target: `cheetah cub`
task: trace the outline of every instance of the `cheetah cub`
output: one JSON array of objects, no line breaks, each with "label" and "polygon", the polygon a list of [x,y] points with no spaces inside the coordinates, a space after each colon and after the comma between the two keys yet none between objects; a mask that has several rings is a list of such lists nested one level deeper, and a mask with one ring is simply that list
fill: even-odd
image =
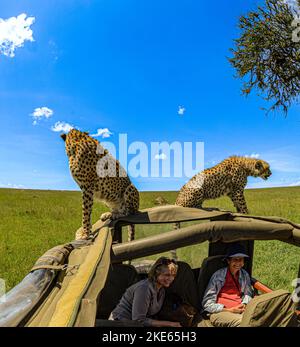
[{"label": "cheetah cub", "polygon": [[[65,142],[66,153],[69,159],[69,166],[72,176],[82,191],[82,227],[79,233],[76,234],[76,240],[84,239],[88,238],[91,231],[91,215],[94,197],[104,202],[112,211],[101,215],[100,220],[114,219],[138,212],[139,206],[139,193],[128,177],[126,172],[115,158],[113,158],[107,150],[95,139],[89,136],[88,133],[73,129],[67,134],[60,135]],[[132,226],[129,233],[129,242],[134,238],[134,230]]]},{"label": "cheetah cub", "polygon": [[247,214],[248,210],[244,194],[244,189],[247,183],[248,176],[259,177],[265,180],[272,174],[268,163],[260,159],[256,159],[245,157],[233,156],[224,160],[220,163],[213,167],[205,170],[197,174],[188,181],[181,189],[176,200],[175,204],[180,206],[201,208],[204,201],[210,199],[214,199],[226,195],[231,199],[237,211],[238,212]]}]

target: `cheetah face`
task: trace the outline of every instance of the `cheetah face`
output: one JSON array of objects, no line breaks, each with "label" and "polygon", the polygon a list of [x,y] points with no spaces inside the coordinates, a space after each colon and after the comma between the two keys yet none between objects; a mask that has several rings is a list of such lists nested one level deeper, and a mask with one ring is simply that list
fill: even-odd
[{"label": "cheetah face", "polygon": [[73,129],[67,134],[62,134],[61,136],[65,142],[66,152],[69,158],[71,157],[75,157],[78,151],[78,149],[84,140],[87,134],[79,131],[75,129]]},{"label": "cheetah face", "polygon": [[65,144],[66,152],[69,158],[76,155],[76,150],[78,142],[78,139],[76,142],[76,137],[72,136],[71,132],[67,134],[62,134],[61,136],[65,142]]},{"label": "cheetah face", "polygon": [[260,177],[265,180],[267,180],[272,174],[270,167],[268,163],[262,160],[258,160],[256,164],[255,165],[256,177]]}]

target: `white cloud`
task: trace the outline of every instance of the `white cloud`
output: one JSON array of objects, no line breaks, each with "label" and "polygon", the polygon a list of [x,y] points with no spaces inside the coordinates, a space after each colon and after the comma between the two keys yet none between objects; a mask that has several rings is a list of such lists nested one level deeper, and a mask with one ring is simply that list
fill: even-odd
[{"label": "white cloud", "polygon": [[19,184],[15,184],[9,183],[5,184],[1,182],[0,183],[0,187],[3,188],[7,188],[22,189],[26,189],[24,185]]},{"label": "white cloud", "polygon": [[205,165],[207,167],[214,166],[218,163],[217,162],[216,160],[210,160],[206,162]]},{"label": "white cloud", "polygon": [[33,124],[36,125],[39,120],[43,118],[50,118],[53,114],[54,113],[53,110],[52,110],[47,107],[39,107],[41,108],[36,108],[32,114],[31,115],[33,118],[34,119]]},{"label": "white cloud", "polygon": [[253,153],[249,155],[245,155],[245,157],[250,158],[258,159],[260,156],[261,155],[257,153]]},{"label": "white cloud", "polygon": [[51,130],[55,132],[61,132],[61,131],[66,133],[70,131],[70,130],[74,128],[73,126],[67,123],[58,121],[59,122],[56,122],[54,126],[51,127]]},{"label": "white cloud", "polygon": [[184,114],[186,110],[183,106],[179,106],[178,109],[178,113],[179,115],[183,115]]},{"label": "white cloud", "polygon": [[30,27],[35,21],[35,17],[29,17],[24,13],[23,13],[16,17],[12,17],[5,19],[0,18],[0,54],[3,54],[11,58],[15,56],[15,52],[16,48],[22,47],[25,41],[34,41],[32,34],[33,33]]},{"label": "white cloud", "polygon": [[269,163],[271,167],[271,170],[274,170],[287,173],[300,173],[300,165],[299,146],[285,146],[287,147],[276,148],[271,151],[263,153],[261,157]]},{"label": "white cloud", "polygon": [[290,8],[291,9],[299,13],[300,11],[297,0],[282,0],[282,2],[287,4]]},{"label": "white cloud", "polygon": [[275,180],[269,179],[268,181],[258,180],[260,181],[248,183],[246,189],[250,189],[269,188],[276,188],[285,187],[300,186],[300,181],[294,182],[290,180],[288,180],[284,182],[280,180]]},{"label": "white cloud", "polygon": [[57,45],[55,41],[51,39],[50,39],[48,43],[50,50],[50,52],[53,58],[54,62],[56,62],[57,61],[59,57],[59,53],[60,53]]},{"label": "white cloud", "polygon": [[300,186],[300,180],[289,184],[289,186]]},{"label": "white cloud", "polygon": [[167,158],[166,154],[162,153],[160,154],[156,154],[155,157],[156,160],[166,160]]},{"label": "white cloud", "polygon": [[113,133],[108,130],[110,129],[106,128],[102,128],[98,129],[96,134],[90,135],[94,137],[99,137],[101,136],[103,138],[109,138]]}]

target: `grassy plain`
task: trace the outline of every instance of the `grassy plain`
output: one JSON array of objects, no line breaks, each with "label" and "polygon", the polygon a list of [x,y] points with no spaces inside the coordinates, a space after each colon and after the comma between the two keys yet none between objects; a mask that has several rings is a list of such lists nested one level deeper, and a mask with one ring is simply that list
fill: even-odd
[{"label": "grassy plain", "polygon": [[[12,288],[25,276],[37,259],[47,250],[57,245],[73,240],[75,232],[81,224],[81,193],[73,191],[48,191],[5,189],[0,189],[0,277],[6,281],[7,289]],[[274,289],[283,288],[291,290],[291,281],[297,276],[300,259],[300,248],[278,241],[256,241],[255,248],[253,275]],[[245,195],[251,214],[269,216],[280,216],[300,224],[300,187],[289,187],[287,188],[278,188],[246,190]],[[199,267],[202,260],[207,254],[207,242],[199,245],[182,248],[178,250],[179,258],[190,263],[194,267]],[[141,192],[141,209],[154,206],[156,197],[161,196],[172,204],[175,200],[177,192]],[[142,237],[168,230],[166,225],[154,227],[137,227],[136,238]],[[207,201],[204,205],[205,207],[212,206],[234,211],[234,207],[229,199],[225,197],[212,201]],[[94,206],[92,221],[96,222],[102,212],[108,211],[106,207],[97,201]]]}]

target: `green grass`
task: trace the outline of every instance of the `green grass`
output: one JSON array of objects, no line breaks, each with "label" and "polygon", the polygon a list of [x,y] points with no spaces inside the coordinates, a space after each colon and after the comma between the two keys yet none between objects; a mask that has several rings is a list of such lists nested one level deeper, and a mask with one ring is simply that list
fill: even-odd
[{"label": "green grass", "polygon": [[[7,289],[11,288],[21,281],[39,257],[47,250],[59,244],[65,243],[74,239],[75,232],[81,224],[81,192],[0,189],[0,278],[6,279]],[[254,262],[253,275],[275,289],[279,288],[292,289],[291,282],[297,275],[300,258],[300,248],[278,241],[256,241]],[[246,190],[246,198],[250,212],[255,215],[280,216],[300,224],[300,187]],[[193,267],[199,267],[203,258],[207,255],[208,242],[203,244],[178,249],[179,259],[189,262]],[[154,206],[154,201],[157,196],[162,196],[170,203],[174,203],[178,192],[142,192],[141,197],[141,209]],[[170,229],[166,224],[156,226],[138,226],[136,233],[137,238],[161,233]],[[233,205],[229,199],[224,197],[213,201],[206,202],[204,207],[213,206],[234,211]],[[94,223],[107,208],[97,201],[94,206],[92,219]],[[147,257],[154,260],[157,256]]]}]

